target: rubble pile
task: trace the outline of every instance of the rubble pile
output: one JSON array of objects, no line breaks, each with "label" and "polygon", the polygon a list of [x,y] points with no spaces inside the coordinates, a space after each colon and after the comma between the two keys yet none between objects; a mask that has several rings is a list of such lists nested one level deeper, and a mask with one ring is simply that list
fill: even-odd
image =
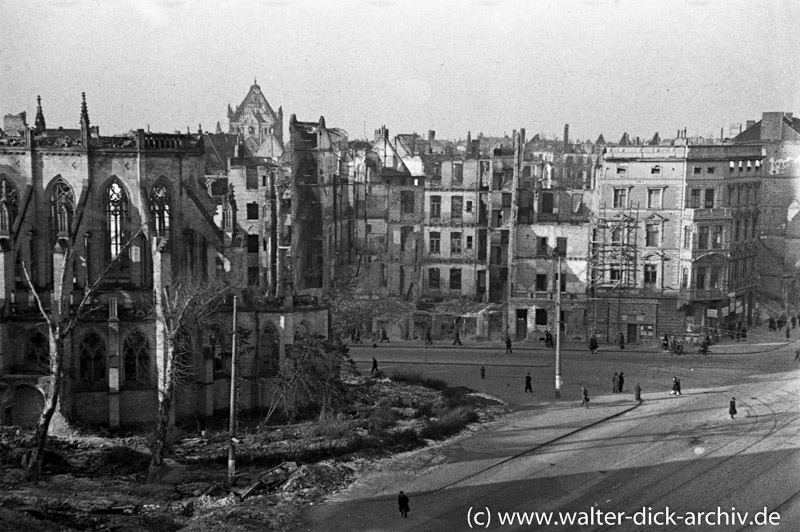
[{"label": "rubble pile", "polygon": [[174,442],[162,484],[144,484],[149,463],[148,434],[116,437],[108,431],[97,430],[93,434],[49,439],[43,477],[37,482],[26,481],[22,461],[33,444],[33,432],[12,427],[0,427],[0,529],[24,529],[28,532],[51,530],[177,530],[185,527],[197,531],[214,531],[225,525],[244,530],[289,529],[302,506],[318,501],[348,484],[361,472],[375,464],[375,458],[425,443],[415,439],[408,447],[386,445],[385,435],[405,431],[413,432],[425,424],[442,404],[442,393],[416,384],[395,383],[387,379],[359,379],[347,385],[348,405],[337,416],[320,421],[281,425],[242,425],[237,432],[236,455],[237,484],[229,491],[227,484],[228,431],[209,431]]}]

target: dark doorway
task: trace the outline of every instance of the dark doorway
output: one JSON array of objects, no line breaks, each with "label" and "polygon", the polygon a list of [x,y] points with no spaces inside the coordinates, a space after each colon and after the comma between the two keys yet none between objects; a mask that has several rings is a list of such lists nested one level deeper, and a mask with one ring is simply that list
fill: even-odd
[{"label": "dark doorway", "polygon": [[632,344],[637,343],[637,324],[627,324],[627,335],[626,342]]},{"label": "dark doorway", "polygon": [[527,336],[527,329],[528,313],[527,309],[516,309],[516,340],[525,340]]}]

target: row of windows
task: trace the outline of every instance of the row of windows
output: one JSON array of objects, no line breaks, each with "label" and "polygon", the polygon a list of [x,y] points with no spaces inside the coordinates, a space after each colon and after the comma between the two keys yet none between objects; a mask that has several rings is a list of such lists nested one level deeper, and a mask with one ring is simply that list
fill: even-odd
[{"label": "row of windows", "polygon": [[[692,238],[693,232],[692,226],[684,226],[683,245],[683,249],[692,249],[693,240],[696,245],[695,249],[703,250],[706,249],[723,249],[725,247],[725,238],[726,234],[725,227],[721,225],[699,225],[697,228],[697,235],[695,239]],[[757,237],[758,219],[757,214],[750,219],[735,219],[733,225],[733,242],[737,242],[746,241]]]},{"label": "row of windows", "polygon": [[[753,160],[741,160],[729,162],[729,173],[742,172],[759,172],[762,164],[760,159]],[[627,175],[628,166],[624,164],[618,164],[616,167],[616,174],[622,176]],[[650,175],[660,175],[662,172],[662,165],[650,165]],[[692,167],[692,175],[702,175],[704,167],[696,165]],[[705,166],[705,174],[716,174],[716,166]]]},{"label": "row of windows", "polygon": [[[465,203],[463,196],[451,196],[451,210],[450,215],[451,219],[461,219],[463,212],[469,213],[473,213],[473,201],[468,199]],[[441,196],[430,196],[430,219],[441,219]],[[511,207],[511,194],[502,194],[503,207]]]},{"label": "row of windows", "polygon": [[[688,192],[685,207],[695,209],[704,208],[708,209],[717,207],[716,202],[717,198],[716,189],[712,188],[690,188]],[[756,204],[758,200],[757,188],[749,186],[729,186],[728,206],[747,204]],[[629,199],[632,186],[627,188],[613,188],[613,208],[629,208]],[[647,209],[662,209],[664,188],[647,188]]]},{"label": "row of windows", "polygon": [[[474,237],[470,235],[464,240],[462,232],[449,232],[450,244],[450,254],[458,254],[462,253],[462,245],[464,245],[466,250],[472,250],[474,246]],[[428,249],[430,254],[437,254],[441,253],[441,232],[437,232],[431,231],[429,234],[429,245]]]},{"label": "row of windows", "polygon": [[[129,219],[129,201],[127,193],[122,185],[114,179],[106,188],[103,194],[106,217],[106,259],[111,260],[118,256],[130,237],[128,225]],[[51,241],[54,245],[56,240],[69,237],[76,208],[75,195],[69,184],[58,176],[51,186],[50,201],[51,205],[50,220]],[[170,196],[168,187],[162,180],[153,185],[150,196],[150,205],[155,224],[155,232],[160,236],[167,236],[169,229],[170,207]],[[10,231],[18,214],[19,198],[16,188],[9,179],[3,177],[0,181],[0,232]]]},{"label": "row of windows", "polygon": [[[659,209],[663,208],[663,200],[664,190],[662,186],[658,188],[647,188],[647,209]],[[629,199],[631,187],[627,188],[615,188],[613,191],[613,202],[612,204],[614,208],[628,208],[629,204]]]},{"label": "row of windows", "polygon": [[[727,268],[722,266],[700,266],[693,269],[694,278],[692,288],[698,290],[709,290],[730,288],[734,288],[736,284],[751,278],[755,269],[755,257],[747,257],[747,258],[731,261]],[[683,268],[681,275],[681,289],[690,289],[689,268]],[[725,277],[726,269],[728,278],[734,286],[726,286],[726,281]]]},{"label": "row of windows", "polygon": [[[124,382],[130,385],[150,386],[155,384],[155,375],[151,357],[151,346],[146,336],[137,329],[128,334],[122,348]],[[107,378],[107,357],[108,351],[106,342],[100,334],[91,331],[84,334],[77,342],[78,380],[85,388],[104,384]],[[214,372],[230,371],[229,337],[221,324],[213,324],[209,327],[208,338],[208,348],[210,356],[214,359]],[[44,370],[49,369],[49,348],[46,336],[40,332],[34,332],[29,338],[26,345],[25,356],[27,362]],[[262,376],[276,376],[278,368],[278,348],[277,333],[266,328],[262,334],[263,357],[259,357],[259,362],[263,367]],[[187,336],[183,335],[177,342],[176,364],[180,372],[192,372],[192,351]]]},{"label": "row of windows", "polygon": [[[428,273],[428,287],[431,289],[440,289],[445,288],[441,280],[441,273],[439,268],[429,268]],[[462,284],[462,278],[461,274],[462,272],[460,268],[451,268],[449,271],[449,290],[461,290]]]}]

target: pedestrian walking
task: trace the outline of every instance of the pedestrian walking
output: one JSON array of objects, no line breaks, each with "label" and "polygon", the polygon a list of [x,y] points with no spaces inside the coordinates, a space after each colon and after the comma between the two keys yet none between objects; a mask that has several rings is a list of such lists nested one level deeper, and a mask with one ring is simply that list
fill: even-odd
[{"label": "pedestrian walking", "polygon": [[634,390],[635,395],[635,399],[637,402],[641,402],[641,388],[639,383],[637,383]]},{"label": "pedestrian walking", "polygon": [[732,397],[729,404],[729,414],[731,418],[731,419],[735,419],[736,413],[737,415],[736,402],[735,397]]},{"label": "pedestrian walking", "polygon": [[771,316],[768,321],[768,330],[771,331],[775,331],[776,329],[776,323],[775,319]]},{"label": "pedestrian walking", "polygon": [[794,361],[796,361],[800,362],[800,349],[799,349],[795,351],[795,356]]},{"label": "pedestrian walking", "polygon": [[620,331],[618,340],[619,346],[620,350],[624,350],[625,346],[625,339],[623,333],[622,334]]},{"label": "pedestrian walking", "polygon": [[408,512],[410,511],[409,502],[409,498],[405,495],[403,491],[400,491],[398,498],[399,511],[403,518],[407,518]]},{"label": "pedestrian walking", "polygon": [[796,316],[792,316],[791,318],[792,328],[793,329],[797,327],[797,318]]},{"label": "pedestrian walking", "polygon": [[662,341],[662,346],[663,350],[668,351],[669,351],[670,347],[670,341],[669,336],[665,334],[665,335]]},{"label": "pedestrian walking", "polygon": [[381,329],[381,334],[380,343],[386,342],[389,343],[389,340],[387,332],[384,326]]},{"label": "pedestrian walking", "polygon": [[354,343],[362,344],[363,343],[361,337],[361,329],[357,326],[354,331]]},{"label": "pedestrian walking", "polygon": [[619,385],[619,380],[618,373],[615,372],[613,377],[612,380],[612,393],[617,393]]},{"label": "pedestrian walking", "polygon": [[618,391],[619,393],[623,393],[624,381],[624,373],[620,371],[618,379]]},{"label": "pedestrian walking", "polygon": [[425,345],[432,345],[433,343],[432,335],[431,333],[431,329],[427,327],[425,335]]},{"label": "pedestrian walking", "polygon": [[673,377],[672,385],[672,389],[670,393],[670,395],[677,395],[675,396],[681,395],[680,387],[680,383],[677,377]]},{"label": "pedestrian walking", "polygon": [[548,329],[545,334],[545,346],[548,348],[552,348],[554,347],[554,343],[552,334]]},{"label": "pedestrian walking", "polygon": [[747,339],[747,327],[743,327],[742,330],[741,334],[742,336],[742,341],[746,341]]},{"label": "pedestrian walking", "polygon": [[511,339],[509,335],[506,335],[505,343],[506,347],[506,354],[512,354],[512,343]]},{"label": "pedestrian walking", "polygon": [[790,329],[787,324],[786,330],[786,334],[785,332],[786,338],[788,340],[790,340]]},{"label": "pedestrian walking", "polygon": [[596,337],[592,336],[591,340],[590,338],[589,346],[591,354],[596,354],[596,353],[598,349],[598,343]]},{"label": "pedestrian walking", "polygon": [[460,338],[460,334],[458,329],[456,326],[455,331],[453,345],[462,345],[461,339]]},{"label": "pedestrian walking", "polygon": [[480,372],[481,376],[481,379],[485,379],[485,377],[486,371],[485,366],[481,366]]},{"label": "pedestrian walking", "polygon": [[372,360],[372,367],[371,374],[379,373],[378,364],[378,363],[375,357],[373,357]]},{"label": "pedestrian walking", "polygon": [[582,403],[580,404],[586,408],[590,407],[588,406],[590,401],[587,388],[584,386],[582,386],[581,391],[582,399]]},{"label": "pedestrian walking", "polygon": [[528,392],[532,393],[532,379],[530,374],[529,371],[525,378],[525,393],[529,393]]}]

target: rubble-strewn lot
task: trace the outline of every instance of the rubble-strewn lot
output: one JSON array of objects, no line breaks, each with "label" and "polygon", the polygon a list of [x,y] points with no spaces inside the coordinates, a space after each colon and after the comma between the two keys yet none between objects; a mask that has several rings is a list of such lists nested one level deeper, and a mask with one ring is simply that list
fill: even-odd
[{"label": "rubble-strewn lot", "polygon": [[228,441],[227,431],[209,431],[205,438],[195,434],[178,440],[173,447],[168,470],[161,485],[144,484],[149,460],[146,434],[124,436],[82,435],[67,439],[50,439],[43,478],[36,482],[25,481],[20,463],[32,440],[32,432],[9,427],[0,427],[0,530],[24,530],[28,532],[59,530],[171,531],[176,530],[291,530],[300,506],[320,500],[353,480],[361,472],[374,467],[376,459],[425,445],[432,439],[442,439],[470,422],[488,420],[504,410],[499,403],[461,389],[434,390],[418,384],[363,378],[348,382],[348,407],[332,419],[294,424],[240,427],[236,443],[237,483],[233,490],[226,489]]}]

